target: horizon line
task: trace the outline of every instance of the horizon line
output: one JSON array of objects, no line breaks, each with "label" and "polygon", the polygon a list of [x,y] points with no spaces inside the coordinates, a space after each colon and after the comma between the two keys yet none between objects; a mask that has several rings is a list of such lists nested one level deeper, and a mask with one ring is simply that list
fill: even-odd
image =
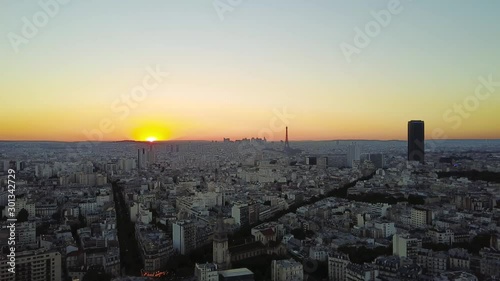
[{"label": "horizon line", "polygon": [[[0,140],[0,142],[49,142],[72,143],[90,142],[99,143],[126,142],[149,143],[152,142],[145,140],[130,140],[124,139],[122,140],[79,140],[75,141],[53,140]],[[406,142],[408,139],[322,139],[318,140],[289,140],[289,142],[307,142],[342,141],[381,141],[386,142],[397,141]],[[491,141],[500,140],[500,138],[450,138],[448,139],[427,139],[423,141]],[[179,142],[214,142],[212,141],[220,142],[224,142],[224,139],[220,140],[198,139],[179,139],[177,140],[174,139],[170,140],[156,140],[151,143]],[[267,142],[285,142],[285,140],[267,140]],[[230,140],[230,142],[240,141],[244,139],[233,139],[235,140]],[[251,138],[246,138],[247,140],[251,140]]]}]

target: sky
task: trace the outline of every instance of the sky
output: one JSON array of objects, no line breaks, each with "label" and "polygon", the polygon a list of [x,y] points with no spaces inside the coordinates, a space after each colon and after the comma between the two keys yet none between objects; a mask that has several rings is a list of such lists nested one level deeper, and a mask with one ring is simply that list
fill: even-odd
[{"label": "sky", "polygon": [[66,0],[1,0],[0,27],[0,140],[48,140],[71,141],[98,140],[145,140],[151,137],[161,140],[213,140],[265,137],[269,140],[283,140],[288,125],[291,140],[375,139],[385,140],[406,139],[408,120],[425,120],[427,139],[500,139],[498,112],[500,108],[500,30],[500,1],[430,0],[378,0],[374,1],[304,0],[269,1],[261,0],[132,1],[128,0],[90,1]]}]

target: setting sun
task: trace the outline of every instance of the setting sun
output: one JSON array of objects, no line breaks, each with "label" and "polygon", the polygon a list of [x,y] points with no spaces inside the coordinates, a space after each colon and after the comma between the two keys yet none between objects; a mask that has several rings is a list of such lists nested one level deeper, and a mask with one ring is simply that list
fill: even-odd
[{"label": "setting sun", "polygon": [[[165,141],[170,140],[175,137],[172,132],[173,127],[174,128],[181,133],[180,126],[178,123],[171,123],[167,120],[165,120],[161,117],[157,116],[147,116],[139,119],[131,120],[129,128],[131,130],[131,134],[127,138],[139,141],[146,141],[150,142]],[[179,126],[178,130],[176,126]]]}]

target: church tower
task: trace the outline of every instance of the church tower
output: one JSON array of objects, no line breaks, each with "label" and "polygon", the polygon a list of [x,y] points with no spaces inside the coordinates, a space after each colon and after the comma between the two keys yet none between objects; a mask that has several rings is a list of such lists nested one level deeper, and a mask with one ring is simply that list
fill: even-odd
[{"label": "church tower", "polygon": [[224,223],[223,215],[220,209],[217,216],[216,226],[215,227],[213,241],[213,263],[216,264],[218,269],[221,270],[230,269],[230,255],[228,249],[228,241],[227,232]]}]

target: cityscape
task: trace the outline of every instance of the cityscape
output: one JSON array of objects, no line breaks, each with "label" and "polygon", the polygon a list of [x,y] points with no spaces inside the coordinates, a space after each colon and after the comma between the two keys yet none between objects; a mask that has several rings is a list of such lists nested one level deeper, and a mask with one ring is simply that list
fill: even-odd
[{"label": "cityscape", "polygon": [[459,281],[500,280],[500,130],[498,119],[500,82],[498,46],[500,35],[499,2],[422,1],[400,0],[377,1],[293,0],[285,2],[232,0],[188,1],[94,1],[42,0],[38,2],[6,0],[0,23],[0,58],[5,75],[0,76],[0,98],[4,106],[0,114],[0,281],[418,281]]}]

